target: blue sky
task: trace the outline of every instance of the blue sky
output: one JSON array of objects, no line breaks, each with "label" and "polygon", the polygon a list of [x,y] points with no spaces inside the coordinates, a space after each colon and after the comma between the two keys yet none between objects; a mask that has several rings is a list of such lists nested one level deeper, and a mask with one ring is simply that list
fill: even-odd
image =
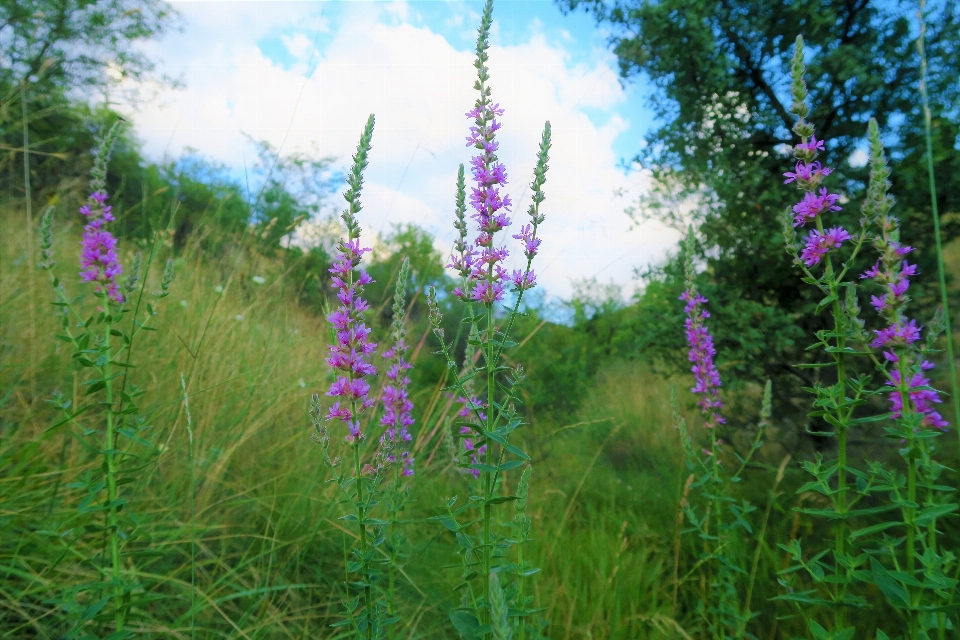
[{"label": "blue sky", "polygon": [[[432,233],[445,253],[454,237],[450,216],[456,165],[470,159],[463,142],[469,124],[463,116],[474,100],[472,59],[482,2],[175,2],[184,29],[148,46],[166,74],[182,79],[184,88],[163,93],[132,115],[149,155],[174,157],[189,147],[241,174],[253,157],[246,134],[290,152],[337,156],[341,165],[349,158],[368,112],[376,113],[377,123],[361,224],[370,232],[387,232],[392,224],[417,223]],[[620,163],[634,154],[652,122],[642,82],[622,83],[604,31],[584,12],[565,15],[551,1],[497,0],[489,59],[495,99],[506,109],[500,154],[509,171],[517,225],[523,223],[526,193],[544,120],[552,121],[554,147],[546,191],[543,249],[537,271],[549,296],[567,296],[583,278],[616,283],[631,292],[633,269],[661,259],[676,243],[675,233],[652,222],[634,230],[623,210],[646,188],[644,173],[624,170]]]}]

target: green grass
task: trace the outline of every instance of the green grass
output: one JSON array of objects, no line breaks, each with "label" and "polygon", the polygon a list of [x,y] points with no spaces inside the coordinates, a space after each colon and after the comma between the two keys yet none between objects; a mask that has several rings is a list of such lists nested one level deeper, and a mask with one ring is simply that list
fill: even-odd
[{"label": "green grass", "polygon": [[[140,606],[128,624],[135,633],[154,638],[333,638],[344,592],[344,551],[354,533],[336,519],[342,510],[317,446],[310,440],[309,397],[327,386],[326,321],[292,301],[299,284],[285,275],[278,261],[228,243],[215,260],[203,254],[206,238],[197,234],[177,254],[177,278],[158,315],[157,329],[136,347],[130,381],[148,389],[141,404],[152,425],[150,448],[134,449],[148,465],[123,492],[142,524],[125,567],[155,599]],[[697,423],[686,379],[666,380],[641,362],[619,362],[602,369],[584,406],[561,421],[538,421],[523,430],[526,448],[534,457],[529,513],[534,521],[528,561],[543,569],[532,585],[550,638],[700,638],[696,602],[708,595],[695,570],[697,548],[687,535],[678,546],[679,510],[687,477],[668,401],[675,384],[692,425]],[[52,293],[43,272],[28,273],[24,244],[16,233],[0,233],[0,575],[0,637],[59,639],[65,630],[63,612],[50,601],[72,585],[96,579],[98,568],[80,559],[95,556],[101,539],[69,530],[82,490],[69,487],[97,462],[75,434],[80,427],[98,427],[92,412],[78,418],[78,424],[47,431],[58,418],[45,400],[57,388],[75,400],[83,390],[64,345],[53,338]],[[457,581],[455,542],[444,529],[423,519],[440,512],[441,498],[470,495],[470,482],[454,471],[443,446],[441,424],[452,404],[435,386],[415,388],[417,473],[408,535],[413,545],[399,592],[405,613],[398,638],[456,638],[445,612],[457,599],[449,590]],[[747,567],[758,561],[753,600],[764,639],[803,633],[768,599],[778,593],[774,575],[785,559],[772,541],[819,535],[810,522],[792,515],[794,479],[788,474],[771,509],[764,544],[739,550]],[[772,446],[744,482],[760,519],[767,506],[783,453]],[[56,238],[57,269],[73,294],[83,289],[74,280],[78,226],[61,213]],[[0,229],[23,228],[22,211],[0,213]],[[751,387],[735,394],[744,407],[756,405],[757,390]],[[184,410],[181,374],[189,397],[190,423]],[[505,491],[519,479],[519,470],[508,474]],[[122,258],[128,264],[133,248],[124,246]]]},{"label": "green grass", "polygon": [[[132,449],[149,464],[123,492],[142,522],[128,568],[148,594],[164,596],[140,607],[130,629],[154,637],[259,638],[337,637],[328,625],[336,620],[343,592],[343,547],[350,532],[337,521],[340,508],[317,449],[311,441],[307,412],[310,395],[326,387],[326,322],[291,301],[293,287],[275,261],[235,247],[213,264],[203,257],[201,237],[193,237],[176,261],[177,277],[157,319],[158,332],[147,335],[135,349],[131,382],[148,389],[141,406],[149,417],[152,448]],[[544,567],[535,590],[555,638],[606,637],[671,637],[668,549],[679,491],[678,451],[664,402],[665,384],[639,366],[624,366],[605,373],[591,402],[565,424],[536,423],[525,435],[535,457],[531,510],[534,520],[533,561]],[[0,271],[0,381],[0,520],[6,533],[0,539],[0,625],[7,637],[57,638],[63,631],[63,613],[48,601],[70,585],[96,579],[97,568],[77,559],[94,555],[100,539],[68,530],[82,492],[69,486],[97,463],[76,432],[98,426],[93,412],[77,418],[77,424],[47,431],[57,418],[45,399],[57,388],[76,401],[84,388],[61,343],[53,339],[52,294],[44,272],[28,273],[22,241],[4,232]],[[408,611],[400,637],[453,637],[445,616],[455,572],[435,568],[455,561],[452,544],[432,522],[411,524],[412,553],[402,594]],[[433,387],[417,392],[418,409],[435,408],[425,424],[419,412],[418,473],[412,519],[437,514],[441,496],[469,494],[470,485],[449,466],[437,427],[450,405]],[[84,291],[73,275],[78,228],[60,215],[56,237],[57,270],[71,294]],[[187,390],[194,445],[192,458],[180,374]],[[23,225],[18,212],[6,213],[4,229]],[[124,247],[124,264],[132,257],[132,247]]]}]

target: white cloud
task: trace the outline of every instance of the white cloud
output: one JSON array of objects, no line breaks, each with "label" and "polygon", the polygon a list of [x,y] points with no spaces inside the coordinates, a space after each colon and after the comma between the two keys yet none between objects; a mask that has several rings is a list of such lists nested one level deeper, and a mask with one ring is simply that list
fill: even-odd
[{"label": "white cloud", "polygon": [[[456,50],[445,37],[422,25],[409,4],[398,1],[390,4],[348,3],[334,24],[309,4],[179,4],[186,23],[185,33],[165,39],[158,50],[166,72],[183,77],[187,87],[133,116],[150,155],[178,154],[186,145],[238,169],[251,156],[241,131],[290,151],[317,146],[323,154],[349,159],[368,113],[378,117],[361,221],[367,231],[381,231],[398,222],[416,222],[432,232],[446,252],[453,238],[452,209],[457,164],[467,162],[471,152],[463,145],[469,124],[463,114],[474,104],[472,52]],[[547,182],[542,252],[535,267],[550,295],[568,295],[573,279],[595,276],[629,285],[632,268],[660,257],[677,240],[674,233],[653,225],[631,232],[623,208],[643,185],[618,169],[613,143],[629,124],[615,109],[626,99],[609,53],[585,61],[572,61],[563,49],[549,43],[537,27],[528,41],[516,46],[492,46],[490,64],[494,97],[507,111],[501,133],[501,158],[508,168],[517,226],[526,218],[527,190],[544,121],[552,121],[554,143]],[[270,59],[259,46],[270,38],[277,43]],[[319,53],[315,48],[319,32],[328,34]],[[282,47],[285,64],[276,61]]]}]

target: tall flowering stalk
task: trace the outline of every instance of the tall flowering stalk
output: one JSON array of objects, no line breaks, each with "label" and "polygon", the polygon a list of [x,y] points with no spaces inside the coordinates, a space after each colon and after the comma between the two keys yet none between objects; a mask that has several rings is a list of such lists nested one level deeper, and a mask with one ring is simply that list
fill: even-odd
[{"label": "tall flowering stalk", "polygon": [[[794,147],[795,169],[784,174],[784,184],[793,184],[802,194],[798,203],[789,211],[784,223],[787,250],[804,273],[806,282],[816,287],[824,296],[817,306],[816,313],[829,309],[833,327],[817,333],[817,347],[827,355],[828,363],[812,365],[822,369],[833,368],[836,382],[827,386],[818,381],[812,389],[816,396],[812,417],[822,418],[834,431],[820,434],[837,438],[837,463],[825,465],[820,455],[812,462],[804,462],[804,468],[815,478],[802,489],[815,490],[823,494],[830,504],[829,515],[834,527],[833,556],[824,556],[817,566],[808,569],[826,593],[817,597],[833,609],[835,633],[847,633],[846,609],[865,606],[865,599],[848,593],[858,564],[850,546],[848,521],[856,514],[850,510],[859,498],[851,502],[847,453],[848,430],[863,420],[854,417],[854,409],[866,403],[868,378],[849,374],[849,359],[859,352],[849,344],[857,341],[863,330],[855,283],[847,281],[850,268],[868,236],[867,226],[872,222],[873,212],[865,210],[858,230],[852,235],[843,225],[826,226],[830,216],[840,211],[839,198],[824,183],[833,170],[816,159],[825,151],[825,141],[816,137],[813,125],[805,120],[809,112],[804,74],[803,40],[798,36],[792,67],[792,113],[798,117],[792,131],[801,139]],[[810,605],[813,591],[798,593],[790,583],[797,568],[805,568],[798,540],[786,548],[798,564],[784,575],[783,583],[794,591],[780,598]],[[854,246],[841,261],[839,254],[846,243]],[[796,231],[812,228],[801,243]],[[866,477],[855,471],[858,487]],[[809,515],[823,515],[822,510],[805,510]]]},{"label": "tall flowering stalk", "polygon": [[[906,536],[897,538],[886,536],[876,542],[878,557],[893,558],[892,566],[888,568],[875,559],[871,560],[871,577],[881,588],[892,606],[902,610],[908,621],[908,638],[919,638],[936,628],[941,639],[948,627],[946,614],[958,581],[948,576],[956,560],[952,552],[940,550],[937,520],[957,509],[952,489],[943,485],[941,476],[945,468],[934,460],[936,438],[947,431],[948,423],[936,409],[942,400],[925,373],[935,366],[926,358],[943,328],[943,318],[936,318],[924,341],[921,327],[906,312],[910,278],[916,274],[916,266],[905,259],[914,249],[901,243],[899,221],[889,213],[894,201],[886,193],[889,173],[877,123],[871,119],[868,131],[871,153],[871,187],[875,190],[867,197],[875,208],[876,226],[873,243],[879,254],[879,260],[860,277],[873,283],[880,293],[871,297],[871,302],[884,326],[874,330],[870,346],[882,352],[877,367],[885,377],[884,390],[888,397],[892,425],[885,428],[888,436],[902,443],[900,451],[907,468],[906,478],[892,470],[884,468],[881,477],[888,488],[891,505],[899,508],[902,522],[890,521],[890,528],[903,526]],[[899,589],[882,589],[892,581]]]},{"label": "tall flowering stalk", "polygon": [[[352,561],[348,562],[347,573],[357,577],[347,584],[360,594],[344,603],[346,618],[332,626],[351,627],[358,638],[379,638],[385,622],[381,606],[376,601],[374,588],[381,578],[374,561],[378,536],[371,537],[369,528],[383,526],[387,521],[370,518],[370,512],[377,503],[375,494],[381,474],[379,465],[363,462],[362,447],[367,438],[362,422],[363,415],[374,406],[370,383],[365,379],[377,373],[370,359],[378,346],[369,340],[371,331],[364,322],[363,314],[370,308],[362,296],[364,286],[373,281],[360,265],[363,254],[369,252],[360,242],[361,229],[356,217],[362,207],[360,197],[373,133],[374,115],[370,115],[359,142],[347,180],[348,188],[343,194],[348,206],[341,215],[348,235],[338,243],[338,252],[333,262],[331,284],[341,305],[327,316],[334,338],[327,361],[335,378],[325,395],[336,399],[325,411],[318,395],[314,395],[311,414],[315,429],[314,440],[322,446],[325,458],[341,491],[352,506],[352,511],[340,518],[357,526],[359,547],[352,552]],[[331,441],[327,424],[341,422],[343,429],[343,443],[351,449],[353,461],[352,469],[345,470],[339,457],[330,454]]]},{"label": "tall flowering stalk", "polygon": [[407,349],[404,323],[405,315],[406,286],[409,272],[409,258],[404,258],[398,274],[393,306],[392,335],[393,345],[381,355],[387,362],[386,383],[381,391],[384,410],[380,423],[384,430],[380,440],[379,467],[386,467],[386,473],[393,475],[387,491],[387,506],[389,513],[389,529],[385,544],[388,568],[387,616],[391,623],[388,636],[393,640],[397,617],[395,597],[396,575],[399,569],[399,563],[405,556],[406,538],[400,531],[400,518],[410,494],[410,485],[404,482],[414,475],[414,463],[409,444],[413,438],[409,430],[415,423],[412,413],[414,406],[407,391],[410,381],[406,373],[412,366],[404,359]]},{"label": "tall flowering stalk", "polygon": [[[459,632],[470,637],[482,631],[505,633],[500,616],[504,602],[512,602],[511,626],[535,613],[517,600],[518,584],[503,586],[505,574],[516,573],[516,565],[504,566],[505,550],[514,542],[498,532],[493,507],[516,499],[516,495],[497,495],[505,484],[504,473],[524,466],[530,457],[510,441],[513,432],[523,424],[516,410],[518,388],[523,376],[520,367],[512,369],[500,365],[504,349],[515,345],[509,337],[524,294],[537,284],[532,262],[539,249],[538,228],[545,218],[540,213],[550,145],[549,122],[545,127],[533,179],[529,222],[513,237],[521,241],[526,260],[526,268],[509,273],[505,265],[510,251],[498,242],[497,234],[510,227],[511,198],[500,190],[507,182],[507,171],[496,155],[500,145],[496,137],[504,110],[492,101],[487,65],[493,1],[487,0],[478,32],[475,66],[478,97],[473,109],[466,114],[472,122],[466,144],[477,151],[470,162],[473,185],[468,199],[462,166],[458,174],[456,229],[460,233],[448,266],[460,274],[461,282],[451,293],[467,304],[468,347],[478,348],[482,357],[477,365],[464,374],[453,359],[452,347],[445,339],[435,290],[428,293],[431,322],[453,380],[452,389],[461,398],[467,413],[454,425],[468,442],[473,459],[463,460],[464,467],[476,474],[480,495],[471,496],[466,503],[458,506],[456,497],[446,501],[447,513],[435,518],[457,535],[466,574],[462,595],[462,606],[450,612],[451,620]],[[467,510],[479,510],[476,533],[470,524],[461,524],[458,518]],[[505,318],[497,318],[499,305],[511,293],[515,298]],[[468,242],[467,199],[471,206],[476,236]],[[483,384],[478,395],[470,388],[471,381]]]},{"label": "tall flowering stalk", "polygon": [[[136,255],[130,275],[121,283],[122,268],[117,251],[117,240],[106,227],[114,218],[105,185],[110,152],[119,133],[119,121],[100,140],[94,161],[88,202],[78,209],[85,222],[79,254],[81,282],[93,284],[93,292],[98,301],[97,314],[88,318],[81,314],[81,298],[69,298],[59,278],[54,275],[53,236],[53,209],[48,209],[41,222],[41,268],[49,272],[57,300],[61,333],[55,337],[74,346],[74,361],[93,374],[86,382],[88,403],[76,408],[62,393],[55,393],[51,402],[64,416],[50,428],[79,428],[81,437],[89,438],[103,460],[97,472],[90,471],[81,482],[68,485],[86,492],[65,536],[74,531],[104,531],[103,557],[85,559],[103,571],[98,581],[65,588],[58,604],[66,610],[74,624],[66,637],[73,638],[112,626],[111,639],[130,637],[126,627],[138,582],[127,566],[137,561],[138,521],[120,488],[135,479],[142,452],[131,451],[132,443],[148,450],[153,446],[145,438],[150,429],[134,400],[145,391],[126,382],[134,342],[139,333],[146,330],[157,311],[148,302],[145,316],[140,314],[146,277],[140,278],[141,256]],[[173,278],[173,262],[168,260],[155,298],[167,297]],[[93,410],[100,418],[83,427],[81,415]],[[139,289],[139,298],[133,309],[127,307],[127,297]],[[128,313],[133,316],[129,329],[125,329],[123,319]],[[147,266],[148,270],[156,254],[156,244]],[[99,528],[91,520],[102,516]]]},{"label": "tall flowering stalk", "polygon": [[684,302],[686,340],[689,348],[688,356],[695,383],[691,390],[696,396],[709,439],[708,447],[698,449],[694,444],[674,398],[676,423],[680,433],[687,466],[694,479],[689,486],[690,499],[685,502],[684,511],[690,526],[686,532],[697,532],[701,551],[697,565],[705,574],[707,590],[702,594],[698,611],[706,626],[707,633],[714,638],[743,637],[747,624],[753,617],[747,604],[741,601],[745,576],[735,549],[737,539],[742,535],[752,535],[753,531],[747,517],[757,509],[745,500],[737,501],[732,495],[732,486],[739,478],[760,446],[770,412],[770,384],[765,389],[760,423],[749,451],[745,456],[738,456],[739,468],[729,470],[723,465],[724,444],[717,432],[726,422],[721,413],[723,406],[719,393],[722,383],[715,361],[716,351],[712,336],[706,323],[710,316],[705,307],[708,301],[697,289],[693,264],[694,234],[691,228],[686,245],[686,287],[679,299]]},{"label": "tall flowering stalk", "polygon": [[[837,198],[819,186],[829,171],[813,160],[825,146],[813,136],[813,126],[804,120],[809,111],[804,81],[803,42],[798,37],[793,66],[793,112],[798,119],[793,131],[802,139],[796,147],[797,171],[785,174],[788,182],[796,182],[805,195],[793,209],[793,226],[815,225],[802,250],[787,224],[787,247],[808,281],[826,295],[817,310],[832,309],[833,329],[817,332],[818,344],[830,362],[809,365],[822,368],[829,365],[836,371],[836,382],[831,386],[814,385],[814,415],[832,426],[838,441],[838,460],[827,465],[821,456],[803,465],[813,479],[798,490],[820,492],[830,508],[799,510],[808,515],[828,518],[835,524],[832,555],[821,553],[807,561],[798,540],[781,547],[791,555],[794,565],[781,572],[781,584],[789,590],[777,599],[795,602],[814,637],[852,637],[856,632],[850,612],[868,606],[865,597],[852,591],[863,581],[877,586],[891,606],[903,610],[911,640],[936,627],[941,638],[947,625],[944,611],[958,582],[945,576],[955,558],[938,550],[937,519],[957,509],[957,505],[948,501],[949,489],[937,481],[944,468],[932,459],[935,439],[948,426],[935,408],[941,399],[924,372],[933,367],[926,357],[938,332],[936,326],[922,343],[922,327],[905,314],[910,280],[917,268],[905,259],[913,249],[900,243],[899,221],[889,214],[894,200],[887,194],[890,176],[876,120],[869,121],[870,181],[861,211],[860,229],[852,235],[837,225],[833,237],[842,239],[832,246],[825,246],[823,216],[837,210]],[[907,469],[906,477],[880,463],[869,463],[864,471],[848,466],[846,446],[847,430],[860,424],[885,421],[888,436],[904,444],[900,451]],[[871,239],[880,259],[858,279],[873,284],[877,292],[869,300],[883,326],[868,332],[860,315],[856,277],[845,280],[860,249]],[[870,389],[871,375],[851,375],[852,358],[867,358],[884,380],[879,390]],[[879,415],[856,415],[871,395],[886,394],[891,412]],[[854,519],[871,518],[897,509],[903,516],[853,530],[849,526]],[[833,629],[824,629],[815,619],[814,606],[825,606],[833,609]],[[853,250],[836,266],[835,255],[844,241],[853,241]],[[855,509],[860,500],[873,501],[877,495],[889,495],[889,503]],[[804,573],[814,584],[808,589],[799,580]],[[881,629],[878,638],[888,638]]]}]

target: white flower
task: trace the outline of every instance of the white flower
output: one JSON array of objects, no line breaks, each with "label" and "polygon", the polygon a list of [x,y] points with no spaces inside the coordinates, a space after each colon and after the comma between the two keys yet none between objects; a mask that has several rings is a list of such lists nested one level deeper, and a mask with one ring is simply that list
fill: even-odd
[{"label": "white flower", "polygon": [[264,284],[266,279],[261,276],[257,275],[252,277],[253,282],[257,284]]}]

